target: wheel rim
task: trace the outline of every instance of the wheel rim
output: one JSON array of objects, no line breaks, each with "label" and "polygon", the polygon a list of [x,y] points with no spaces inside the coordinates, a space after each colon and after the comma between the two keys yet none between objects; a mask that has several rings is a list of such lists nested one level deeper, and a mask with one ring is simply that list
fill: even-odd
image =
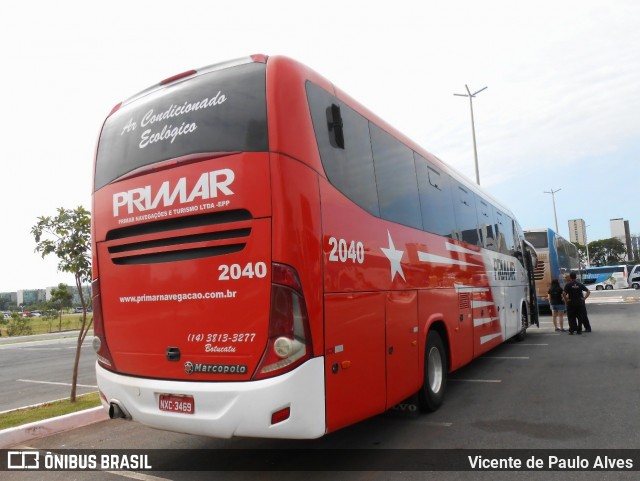
[{"label": "wheel rim", "polygon": [[429,352],[428,359],[428,373],[429,385],[432,392],[435,393],[439,392],[441,388],[443,380],[443,367],[442,358],[439,351],[436,347],[432,347]]}]

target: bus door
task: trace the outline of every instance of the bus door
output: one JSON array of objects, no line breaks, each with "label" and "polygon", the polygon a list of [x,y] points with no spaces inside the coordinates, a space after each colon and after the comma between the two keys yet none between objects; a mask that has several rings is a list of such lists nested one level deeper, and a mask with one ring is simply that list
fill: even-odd
[{"label": "bus door", "polygon": [[359,293],[325,293],[325,364],[326,394],[326,418],[327,428],[330,432],[380,413],[384,411],[386,399],[385,364],[385,306],[386,300],[384,292],[363,292]]},{"label": "bus door", "polygon": [[526,239],[524,242],[524,264],[527,275],[528,287],[530,316],[529,317],[529,325],[535,325],[539,327],[539,315],[536,288],[534,267],[538,262],[538,257],[534,247]]},{"label": "bus door", "polygon": [[418,298],[417,291],[389,291],[386,296],[385,312],[386,316],[386,382],[387,386],[386,409],[389,409],[418,391],[422,383],[420,378],[418,331]]},{"label": "bus door", "polygon": [[452,345],[454,345],[457,353],[455,356],[459,362],[455,363],[460,366],[470,362],[474,357],[474,315],[473,311],[474,299],[474,288],[459,287],[457,290],[458,314],[456,321],[456,338]]}]

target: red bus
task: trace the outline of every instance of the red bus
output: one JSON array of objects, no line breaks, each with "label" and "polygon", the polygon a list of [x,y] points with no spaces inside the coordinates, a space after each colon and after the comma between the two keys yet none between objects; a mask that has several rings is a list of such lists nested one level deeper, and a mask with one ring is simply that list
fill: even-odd
[{"label": "red bus", "polygon": [[218,437],[316,438],[385,411],[417,393],[423,409],[436,410],[443,402],[448,374],[510,338],[523,336],[536,317],[531,248],[510,211],[306,66],[285,57],[256,55],[174,76],[116,106],[103,124],[96,151],[93,202],[93,299],[98,382],[102,400],[111,417],[124,417],[160,429]]}]

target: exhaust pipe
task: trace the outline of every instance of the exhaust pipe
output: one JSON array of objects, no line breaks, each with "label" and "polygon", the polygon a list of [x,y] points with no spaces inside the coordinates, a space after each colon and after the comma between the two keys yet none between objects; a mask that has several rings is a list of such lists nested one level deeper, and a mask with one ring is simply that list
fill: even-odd
[{"label": "exhaust pipe", "polygon": [[109,415],[110,419],[120,419],[118,418],[127,419],[131,419],[131,416],[121,404],[119,401],[115,400],[110,403],[109,410]]}]

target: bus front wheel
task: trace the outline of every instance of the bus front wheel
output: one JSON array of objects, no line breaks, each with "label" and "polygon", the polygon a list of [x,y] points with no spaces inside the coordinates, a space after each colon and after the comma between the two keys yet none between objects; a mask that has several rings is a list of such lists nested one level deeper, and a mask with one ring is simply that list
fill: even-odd
[{"label": "bus front wheel", "polygon": [[521,313],[521,329],[515,337],[515,340],[519,342],[524,340],[526,337],[527,327],[529,324],[528,315],[525,307],[523,305]]},{"label": "bus front wheel", "polygon": [[432,412],[436,410],[442,405],[446,388],[447,375],[448,365],[447,356],[441,336],[437,331],[431,330],[428,335],[425,349],[424,370],[424,383],[419,394],[420,407],[422,411]]}]

